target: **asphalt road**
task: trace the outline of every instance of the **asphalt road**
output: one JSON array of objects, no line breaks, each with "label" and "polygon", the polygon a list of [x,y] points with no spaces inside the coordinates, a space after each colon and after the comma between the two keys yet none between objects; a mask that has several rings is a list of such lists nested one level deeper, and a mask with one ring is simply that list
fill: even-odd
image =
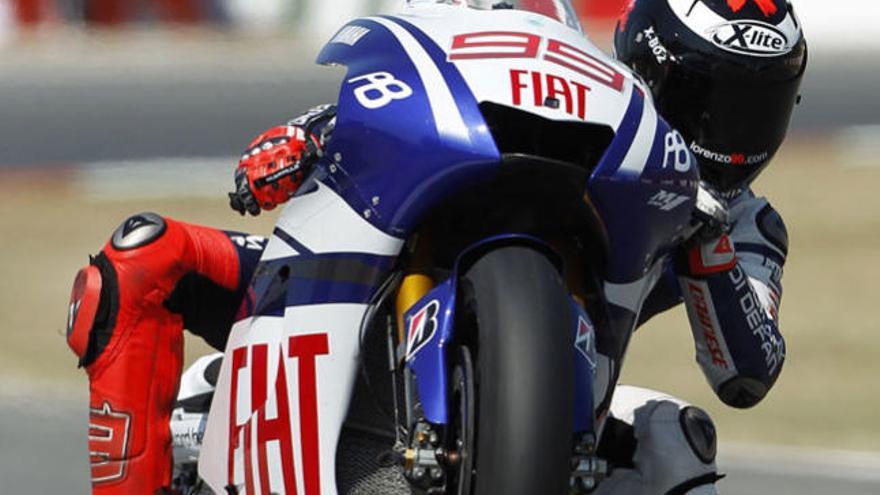
[{"label": "asphalt road", "polygon": [[[24,64],[0,69],[0,157],[0,167],[69,164],[97,161],[162,157],[235,157],[256,133],[316,104],[335,101],[342,72],[310,65],[311,54],[295,60],[277,49],[272,53],[247,52],[224,62],[191,67],[181,63],[128,69],[123,65],[109,71],[105,66],[63,69],[59,78],[51,65],[35,68]],[[875,95],[880,82],[880,58],[874,54],[821,54],[814,56],[803,86],[804,101],[793,117],[794,131],[825,132],[849,126],[880,123],[880,100]]]},{"label": "asphalt road", "polygon": [[97,161],[162,157],[213,156],[236,156],[259,131],[281,123],[316,104],[335,101],[338,71],[317,67],[314,72],[294,75],[282,73],[278,79],[267,77],[245,80],[237,78],[225,79],[222,73],[202,73],[193,78],[151,77],[145,79],[124,77],[108,80],[48,81],[43,84],[0,85],[0,134],[3,144],[0,148],[0,165],[63,165]]},{"label": "asphalt road", "polygon": [[[77,398],[64,394],[60,400],[58,396],[38,398],[6,397],[0,403],[0,493],[20,495],[85,494],[88,490],[85,397]],[[875,495],[880,492],[880,462],[873,456],[868,462],[842,457],[838,454],[807,454],[795,451],[753,450],[738,447],[726,450],[722,441],[719,468],[729,476],[717,485],[722,495]]]}]

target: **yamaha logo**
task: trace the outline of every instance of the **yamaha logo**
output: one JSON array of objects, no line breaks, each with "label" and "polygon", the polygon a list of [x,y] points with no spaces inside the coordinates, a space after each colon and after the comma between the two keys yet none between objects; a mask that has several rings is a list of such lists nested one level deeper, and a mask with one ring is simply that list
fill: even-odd
[{"label": "yamaha logo", "polygon": [[754,56],[763,56],[767,57],[783,55],[791,51],[792,47],[788,39],[784,33],[772,25],[758,21],[742,20],[723,24],[710,29],[708,33],[715,45],[727,51],[739,54]]}]

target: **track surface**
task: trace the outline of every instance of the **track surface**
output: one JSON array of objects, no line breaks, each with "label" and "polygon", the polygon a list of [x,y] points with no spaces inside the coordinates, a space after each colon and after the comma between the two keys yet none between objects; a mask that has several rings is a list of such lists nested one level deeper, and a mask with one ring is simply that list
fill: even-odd
[{"label": "track surface", "polygon": [[[335,101],[342,74],[339,70],[317,67],[309,63],[311,56],[280,66],[268,55],[256,53],[257,60],[248,60],[249,66],[241,68],[220,64],[194,69],[167,67],[115,71],[105,78],[101,76],[102,67],[93,72],[77,68],[70,77],[54,77],[51,71],[31,70],[20,72],[9,66],[0,82],[0,136],[4,137],[0,151],[0,168],[19,165],[57,165],[109,160],[198,156],[235,157],[256,132],[283,121],[316,104]],[[875,96],[880,80],[880,58],[872,55],[814,56],[803,86],[804,101],[794,115],[793,130],[823,132],[849,126],[876,123],[880,114],[880,101]]]},{"label": "track surface", "polygon": [[[85,397],[80,408],[72,400],[8,398],[0,403],[0,492],[13,494],[79,494],[88,492]],[[724,452],[722,443],[721,471],[729,476],[718,485],[723,495],[826,495],[875,495],[880,492],[880,464],[857,467],[831,456],[824,462],[797,454],[794,459],[786,459],[773,453],[744,450],[738,447],[735,452]]]}]

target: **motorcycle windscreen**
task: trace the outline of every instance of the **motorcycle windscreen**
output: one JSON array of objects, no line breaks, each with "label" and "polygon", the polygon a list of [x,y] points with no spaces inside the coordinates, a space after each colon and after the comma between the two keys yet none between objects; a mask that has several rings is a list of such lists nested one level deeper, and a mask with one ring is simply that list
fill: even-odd
[{"label": "motorcycle windscreen", "polygon": [[467,2],[470,7],[485,10],[521,10],[536,13],[556,20],[576,30],[581,31],[581,26],[576,11],[569,0],[505,0],[501,1],[495,0],[470,0]]}]

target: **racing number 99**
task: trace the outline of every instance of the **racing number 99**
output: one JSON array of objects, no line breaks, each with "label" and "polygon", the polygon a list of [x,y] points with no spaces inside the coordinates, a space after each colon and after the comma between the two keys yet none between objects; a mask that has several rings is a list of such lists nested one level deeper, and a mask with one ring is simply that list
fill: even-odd
[{"label": "racing number 99", "polygon": [[[458,35],[453,38],[452,53],[448,59],[453,60],[483,59],[496,58],[526,58],[530,59],[537,58],[542,40],[540,36],[528,33],[501,31],[492,31],[488,32],[480,32]],[[474,52],[462,53],[462,50],[478,49]],[[496,51],[478,51],[485,48],[490,48]]]},{"label": "racing number 99", "polygon": [[[462,34],[456,35],[453,39],[449,60],[514,59],[539,59],[544,38],[539,35],[531,33],[500,31],[489,31]],[[625,76],[611,65],[592,55],[572,45],[556,39],[547,39],[543,60],[561,66],[585,76],[621,93],[624,86]]]}]

